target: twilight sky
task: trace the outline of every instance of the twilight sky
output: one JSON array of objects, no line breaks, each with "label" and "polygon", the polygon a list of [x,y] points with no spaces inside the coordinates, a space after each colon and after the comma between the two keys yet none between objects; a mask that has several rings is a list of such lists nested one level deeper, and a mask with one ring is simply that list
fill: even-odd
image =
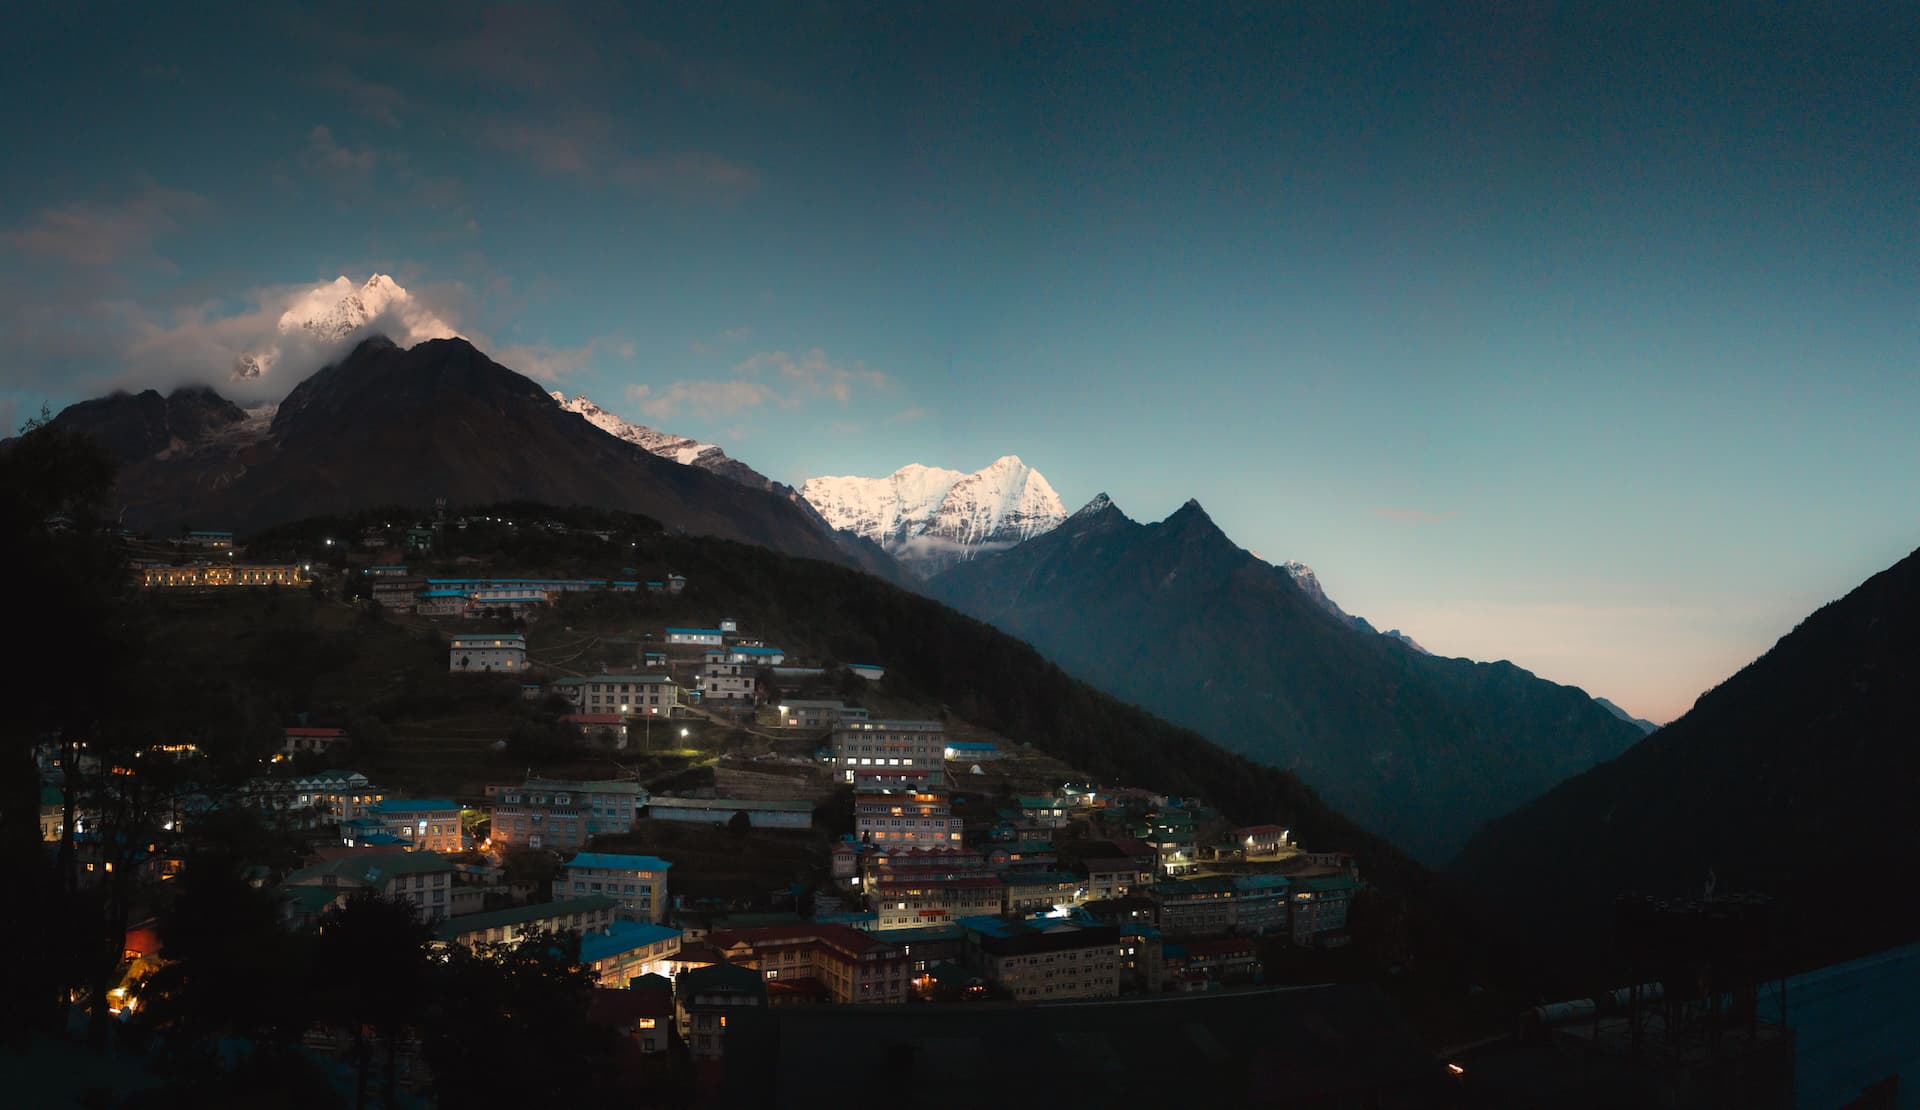
[{"label": "twilight sky", "polygon": [[[526,10],[404,5],[200,8],[72,3],[14,10],[0,50],[0,409],[7,424],[116,386],[226,380],[234,355],[272,341],[280,312],[324,282],[388,272],[412,294],[411,319],[441,319],[506,363],[638,421],[713,440],[774,478],[886,473],[911,461],[971,470],[1013,452],[1043,471],[1072,506],[1105,489],[1133,517],[1153,520],[1197,496],[1230,536],[1270,559],[1308,561],[1341,605],[1447,654],[1508,659],[1664,722],[1823,604],[1920,543],[1920,9],[1908,5],[1180,3],[1114,17],[1100,4],[976,3],[656,6]],[[323,355],[289,350],[251,397],[282,394]]]}]

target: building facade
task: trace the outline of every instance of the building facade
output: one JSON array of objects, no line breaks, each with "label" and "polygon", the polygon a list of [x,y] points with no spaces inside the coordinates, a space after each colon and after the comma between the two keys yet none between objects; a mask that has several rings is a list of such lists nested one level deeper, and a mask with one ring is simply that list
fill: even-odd
[{"label": "building facade", "polygon": [[646,816],[657,821],[672,821],[705,824],[727,824],[736,813],[745,812],[752,828],[805,829],[812,826],[813,803],[806,801],[776,801],[721,798],[686,798],[656,797],[649,800]]},{"label": "building facade", "polygon": [[998,917],[972,917],[957,922],[965,933],[964,956],[966,965],[1013,996],[1017,1001],[1032,1002],[1111,998],[1120,995],[1120,930],[1116,927],[1065,920],[1011,921]]},{"label": "building facade", "polygon": [[884,786],[931,787],[944,785],[945,728],[939,721],[891,720],[841,721],[832,733],[832,760],[839,779],[844,782]]},{"label": "building facade", "polygon": [[524,635],[515,633],[459,635],[451,637],[449,653],[449,672],[454,673],[486,673],[500,671],[523,673],[527,668],[527,648]]},{"label": "building facade", "polygon": [[446,916],[450,912],[453,866],[435,854],[403,853],[349,855],[291,873],[284,882],[288,888],[317,888],[343,899],[360,890],[370,890],[389,898],[403,899],[412,905],[420,921],[430,923]]},{"label": "building facade", "polygon": [[537,903],[501,910],[448,918],[437,925],[436,935],[441,941],[470,947],[485,943],[512,943],[533,932],[577,931],[583,934],[608,930],[615,923],[615,902],[603,895],[590,897],[545,903]]},{"label": "building facade", "polygon": [[681,689],[670,676],[661,674],[613,674],[609,673],[557,680],[549,684],[552,690],[568,700],[577,712],[630,714],[636,716],[670,716],[683,702]]},{"label": "building facade", "polygon": [[759,970],[771,992],[781,985],[811,980],[822,988],[826,999],[836,1003],[891,1004],[907,1002],[911,991],[910,961],[905,949],[871,934],[842,925],[813,923],[793,926],[774,926],[715,933],[707,941],[726,954],[730,963]]},{"label": "building facade", "polygon": [[378,823],[380,830],[406,844],[412,851],[457,852],[462,848],[461,810],[457,803],[442,799],[403,799],[386,798],[365,807],[364,818]]},{"label": "building facade", "polygon": [[855,796],[855,835],[861,841],[894,850],[957,846],[962,838],[964,820],[952,814],[949,799],[943,791],[862,792]]},{"label": "building facade", "polygon": [[657,923],[662,920],[669,903],[668,872],[673,864],[658,857],[600,853],[578,853],[567,862],[553,881],[553,898],[558,899],[603,894],[616,900],[619,917],[631,921]]}]

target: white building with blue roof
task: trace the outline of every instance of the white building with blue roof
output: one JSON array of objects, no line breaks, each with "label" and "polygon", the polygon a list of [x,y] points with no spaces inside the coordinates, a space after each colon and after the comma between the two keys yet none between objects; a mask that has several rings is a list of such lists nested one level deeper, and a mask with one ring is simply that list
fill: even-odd
[{"label": "white building with blue roof", "polygon": [[626,989],[634,979],[650,974],[670,977],[682,942],[681,930],[653,923],[622,919],[615,921],[605,929],[584,933],[580,942],[580,963],[590,970],[597,986],[615,989]]},{"label": "white building with blue roof", "polygon": [[672,862],[653,856],[584,852],[570,858],[553,880],[553,899],[558,900],[602,894],[617,901],[617,915],[626,920],[656,924],[662,920],[668,905],[668,874]]}]

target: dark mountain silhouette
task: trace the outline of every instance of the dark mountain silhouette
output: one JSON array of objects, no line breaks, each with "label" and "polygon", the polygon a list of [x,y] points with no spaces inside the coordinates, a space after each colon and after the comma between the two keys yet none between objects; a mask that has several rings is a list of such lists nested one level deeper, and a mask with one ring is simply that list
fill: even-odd
[{"label": "dark mountain silhouette", "polygon": [[839,562],[891,578],[898,572],[884,554],[839,535],[791,499],[660,458],[597,429],[559,406],[537,383],[493,361],[462,339],[433,340],[405,350],[377,336],[294,387],[266,425],[205,388],[114,396],[71,406],[55,422],[93,434],[122,462],[118,491],[128,526],[169,532],[182,522],[246,532],[302,517],[389,505],[431,507],[439,497],[454,505],[516,501],[587,505],[645,514],[676,530],[760,544],[782,552]]},{"label": "dark mountain silhouette", "polygon": [[205,386],[182,387],[165,396],[151,389],[136,394],[121,392],[71,405],[59,414],[56,421],[65,428],[87,434],[103,445],[121,466],[183,450],[222,431],[244,423],[247,412]]},{"label": "dark mountain silhouette", "polygon": [[1336,807],[1422,860],[1445,861],[1479,824],[1625,748],[1642,735],[1576,689],[1547,682],[1513,665],[1433,657],[1389,637],[1357,630],[1300,590],[1287,572],[1234,545],[1194,501],[1157,524],[1134,523],[1103,495],[1054,530],[1007,550],[956,567],[926,583],[926,592],[1032,643],[1073,674],[1264,763],[1293,770]]},{"label": "dark mountain silhouette", "polygon": [[1611,762],[1592,768],[1483,828],[1450,867],[1517,929],[1579,942],[1589,939],[1615,893],[1634,889],[1659,896],[1698,895],[1711,875],[1719,891],[1755,890],[1776,896],[1796,952],[1808,959],[1835,959],[1920,936],[1920,892],[1912,881],[1914,845],[1920,842],[1920,755],[1916,749],[1914,698],[1920,687],[1920,551],[1811,615],[1767,653],[1700,698],[1690,711]]}]

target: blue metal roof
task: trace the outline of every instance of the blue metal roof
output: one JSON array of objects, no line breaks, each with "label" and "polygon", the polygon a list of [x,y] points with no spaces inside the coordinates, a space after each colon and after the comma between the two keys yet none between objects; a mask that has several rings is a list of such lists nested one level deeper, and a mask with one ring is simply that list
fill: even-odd
[{"label": "blue metal roof", "polygon": [[737,654],[750,655],[761,655],[765,656],[786,654],[783,649],[772,647],[749,647],[737,646],[729,649]]},{"label": "blue metal roof", "polygon": [[973,751],[997,750],[997,745],[992,742],[978,741],[950,741],[945,746],[951,749]]},{"label": "blue metal roof", "polygon": [[577,853],[567,861],[567,866],[640,871],[663,871],[671,868],[672,862],[652,856],[600,853]]},{"label": "blue metal roof", "polygon": [[679,936],[682,931],[662,925],[622,920],[617,920],[604,932],[589,932],[582,937],[580,943],[580,962],[588,964]]},{"label": "blue metal roof", "polygon": [[389,798],[375,803],[368,807],[368,811],[389,814],[430,810],[450,810],[458,812],[460,807],[452,801],[444,799],[393,799]]},{"label": "blue metal roof", "polygon": [[694,634],[708,636],[721,636],[725,634],[719,629],[680,628],[670,627],[665,631],[670,634]]}]

